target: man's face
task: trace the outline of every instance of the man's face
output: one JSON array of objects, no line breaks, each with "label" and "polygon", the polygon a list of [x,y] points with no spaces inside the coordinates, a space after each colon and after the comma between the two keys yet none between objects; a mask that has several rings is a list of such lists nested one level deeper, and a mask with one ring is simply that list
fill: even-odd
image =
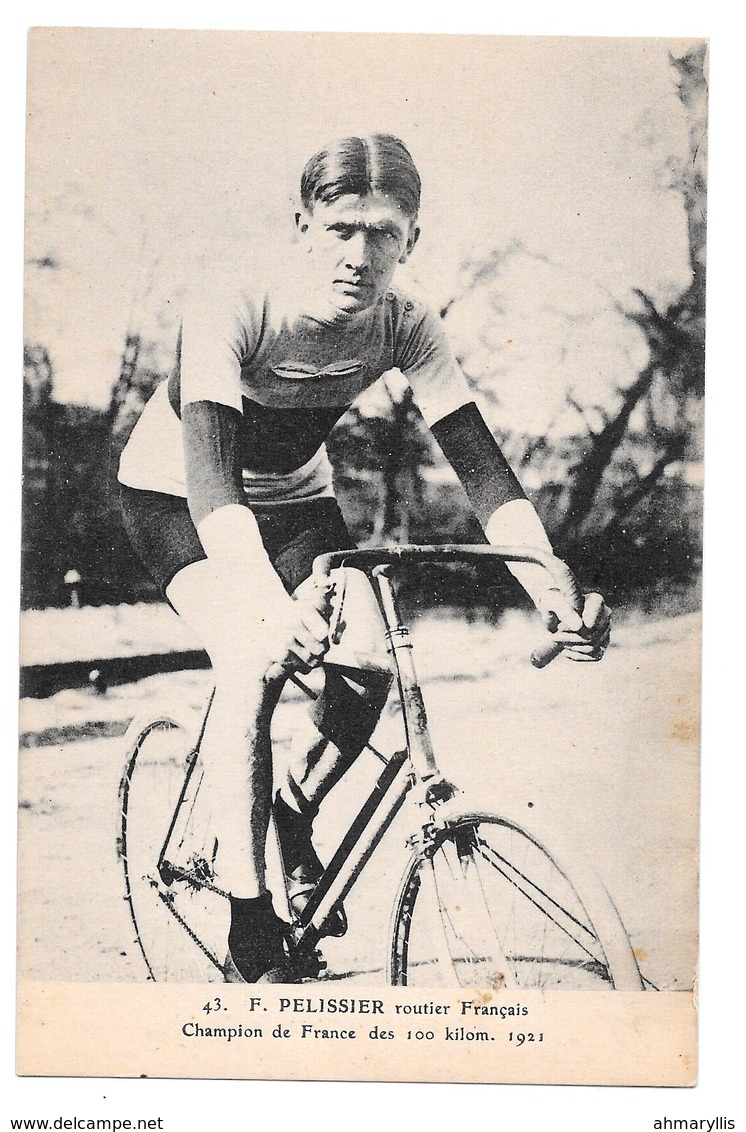
[{"label": "man's face", "polygon": [[370,308],[382,297],[390,285],[397,265],[406,261],[420,234],[415,222],[391,199],[378,192],[364,196],[346,195],[329,204],[317,201],[312,212],[301,212],[296,219],[301,240],[312,258],[314,274],[319,286],[334,308],[343,313],[354,314]]}]

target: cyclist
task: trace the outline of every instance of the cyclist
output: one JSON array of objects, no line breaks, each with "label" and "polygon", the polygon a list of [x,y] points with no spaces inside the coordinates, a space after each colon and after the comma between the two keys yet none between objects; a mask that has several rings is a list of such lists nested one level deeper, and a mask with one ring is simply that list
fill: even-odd
[{"label": "cyclist", "polygon": [[[385,702],[392,673],[382,648],[378,610],[367,582],[352,570],[345,586],[346,629],[339,643],[329,646],[328,610],[305,582],[316,554],[353,546],[335,497],[324,441],[334,424],[364,390],[390,369],[399,368],[410,384],[420,412],[462,483],[489,542],[551,549],[542,524],[491,434],[444,336],[440,322],[423,303],[394,285],[395,268],[408,260],[419,238],[420,177],[405,144],[389,134],[339,139],[311,157],[302,173],[295,242],[278,248],[271,268],[248,267],[249,285],[202,284],[185,304],[173,372],[151,397],[122,455],[119,474],[125,523],[133,545],[180,617],[193,629],[211,657],[216,689],[201,748],[213,804],[221,815],[221,877],[232,898],[227,962],[236,979],[289,979],[283,951],[284,925],[274,912],[265,880],[265,843],[273,795],[269,723],[288,670],[324,666],[324,682],[299,764],[292,766],[273,803],[291,900],[302,905],[323,870],[310,838],[318,804],[368,741]],[[570,658],[582,662],[600,660],[609,639],[609,614],[599,594],[580,595],[570,575],[562,591],[535,565],[510,566]],[[326,924],[327,935],[345,932],[342,910]]]}]

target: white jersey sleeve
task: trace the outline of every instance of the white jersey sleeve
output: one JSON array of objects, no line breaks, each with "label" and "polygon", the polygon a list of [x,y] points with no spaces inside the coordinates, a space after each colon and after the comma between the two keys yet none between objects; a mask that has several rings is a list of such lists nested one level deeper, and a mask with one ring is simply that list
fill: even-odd
[{"label": "white jersey sleeve", "polygon": [[439,318],[422,301],[397,295],[396,326],[396,364],[411,386],[415,400],[428,427],[444,418],[463,405],[474,400],[474,395],[448,341]]},{"label": "white jersey sleeve", "polygon": [[241,361],[252,352],[261,332],[261,311],[243,294],[218,285],[203,283],[198,294],[187,299],[184,306],[180,350],[181,407],[204,400],[242,411],[241,381]]}]

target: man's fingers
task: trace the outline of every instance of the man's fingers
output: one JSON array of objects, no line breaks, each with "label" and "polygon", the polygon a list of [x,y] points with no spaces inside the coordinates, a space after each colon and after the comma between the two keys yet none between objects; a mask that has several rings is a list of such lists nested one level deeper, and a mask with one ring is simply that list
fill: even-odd
[{"label": "man's fingers", "polygon": [[564,594],[557,590],[553,590],[548,593],[542,603],[542,612],[545,625],[550,632],[554,633],[560,624],[563,629],[576,632],[581,629],[583,624],[581,616],[576,610],[571,602]]},{"label": "man's fingers", "polygon": [[582,630],[578,632],[572,632],[562,629],[553,635],[553,639],[559,644],[569,647],[581,645],[588,645],[594,647],[600,645],[606,646],[609,642],[610,634],[610,623],[599,624],[594,630]]},{"label": "man's fingers", "polygon": [[309,601],[299,600],[296,604],[296,611],[298,619],[290,649],[305,662],[313,665],[318,663],[329,649],[329,626],[325,617]]},{"label": "man's fingers", "polygon": [[598,641],[566,646],[565,653],[568,659],[577,660],[587,660],[598,661],[602,658],[610,641],[610,632],[608,628]]},{"label": "man's fingers", "polygon": [[318,610],[309,605],[301,604],[298,610],[302,624],[308,634],[316,640],[323,641],[328,638],[329,630],[329,626],[327,621]]},{"label": "man's fingers", "polygon": [[292,651],[301,656],[309,662],[321,660],[328,650],[328,639],[320,641],[314,636],[308,633],[302,633],[297,635],[296,639],[291,646]]},{"label": "man's fingers", "polygon": [[564,630],[560,630],[553,635],[554,641],[566,647],[585,645],[593,646],[597,643],[596,640],[577,632],[572,632]]},{"label": "man's fingers", "polygon": [[306,674],[319,665],[326,650],[311,649],[300,642],[295,642],[287,651],[282,664],[286,670],[296,670]]},{"label": "man's fingers", "polygon": [[542,612],[545,625],[552,634],[554,643],[562,647],[568,659],[584,663],[596,662],[602,658],[610,640],[611,613],[600,594],[592,593],[580,598],[580,602],[572,601],[568,594],[556,589],[547,594],[542,603]]},{"label": "man's fingers", "polygon": [[548,610],[543,615],[543,619],[545,627],[549,633],[555,634],[560,624],[560,619],[554,611]]},{"label": "man's fingers", "polygon": [[[552,602],[552,609],[556,609],[560,621],[553,630],[549,622],[551,616],[544,615],[545,624],[550,632],[554,632],[556,639],[565,643],[570,643],[574,640],[596,641],[610,626],[611,614],[600,595],[592,594],[587,597],[582,616],[565,607],[563,612],[561,600]],[[556,596],[561,599],[562,594]]]},{"label": "man's fingers", "polygon": [[302,621],[293,628],[290,628],[286,635],[275,639],[270,649],[270,653],[275,661],[288,671],[297,670],[307,672],[319,665],[329,648],[328,634],[326,624],[322,618],[320,626],[313,626],[326,633],[320,641],[316,635],[307,628]]},{"label": "man's fingers", "polygon": [[584,626],[588,629],[593,629],[601,621],[608,621],[610,617],[610,613],[605,605],[603,597],[597,593],[585,594],[585,601],[582,613],[582,621]]}]

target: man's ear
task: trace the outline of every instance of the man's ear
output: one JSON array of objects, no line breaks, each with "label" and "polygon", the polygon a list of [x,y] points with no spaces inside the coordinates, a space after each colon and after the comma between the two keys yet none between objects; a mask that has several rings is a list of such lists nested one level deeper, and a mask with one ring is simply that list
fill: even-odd
[{"label": "man's ear", "polygon": [[412,225],[405,249],[398,262],[402,264],[406,263],[414,248],[420,236],[420,229],[417,225]]},{"label": "man's ear", "polygon": [[305,235],[308,230],[309,225],[308,222],[309,219],[308,214],[305,210],[295,211],[295,224],[297,232],[301,235]]}]

